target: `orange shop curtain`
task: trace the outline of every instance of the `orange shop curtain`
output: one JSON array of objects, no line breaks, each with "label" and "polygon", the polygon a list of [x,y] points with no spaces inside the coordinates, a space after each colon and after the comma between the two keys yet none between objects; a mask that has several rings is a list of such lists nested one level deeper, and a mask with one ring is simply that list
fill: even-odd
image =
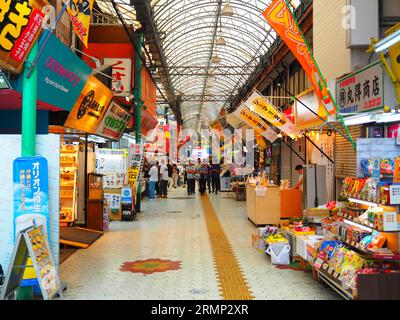
[{"label": "orange shop curtain", "polygon": [[156,117],[156,86],[151,77],[149,72],[147,68],[143,68],[142,71],[142,100],[144,101],[144,105],[149,113],[155,117]]}]

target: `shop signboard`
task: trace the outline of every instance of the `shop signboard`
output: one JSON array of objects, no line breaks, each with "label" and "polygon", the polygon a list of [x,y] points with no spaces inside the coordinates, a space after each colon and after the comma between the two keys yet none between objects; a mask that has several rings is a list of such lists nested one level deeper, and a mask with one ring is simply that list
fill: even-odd
[{"label": "shop signboard", "polygon": [[387,138],[397,138],[399,133],[400,127],[400,125],[396,124],[398,125],[392,125],[388,126],[387,131]]},{"label": "shop signboard", "polygon": [[323,104],[328,114],[332,115],[336,113],[336,108],[334,104],[333,98],[316,62],[303,35],[293,14],[285,0],[274,0],[265,11],[263,15],[270,25],[282,39],[293,53],[305,71],[319,99]]},{"label": "shop signboard", "polygon": [[121,199],[122,203],[127,204],[133,203],[132,202],[132,190],[130,186],[126,187],[124,186],[121,190]]},{"label": "shop signboard", "polygon": [[359,113],[379,109],[384,107],[384,72],[382,63],[379,61],[340,79],[336,83],[336,89],[337,99],[340,109],[340,113],[344,114]]},{"label": "shop signboard", "polygon": [[292,138],[295,138],[296,132],[294,124],[269,101],[256,90],[254,90],[252,94],[245,102],[245,104],[248,108],[256,113],[273,125]]},{"label": "shop signboard", "polygon": [[123,108],[113,101],[109,107],[96,131],[97,135],[101,136],[115,140],[119,140],[124,132],[128,124],[131,119],[131,115]]},{"label": "shop signboard", "polygon": [[96,134],[96,131],[100,124],[112,100],[113,96],[112,92],[103,84],[93,76],[90,76],[80,95],[68,117],[65,123],[65,126],[92,134]]},{"label": "shop signboard", "polygon": [[260,116],[249,109],[243,104],[239,106],[239,107],[234,113],[237,117],[254,129],[257,132],[262,135],[266,138],[271,142],[274,142],[278,137],[277,133],[271,128],[266,124],[266,123]]},{"label": "shop signboard", "polygon": [[42,7],[49,4],[44,0],[36,0],[4,1],[0,1],[0,67],[16,73],[21,73],[24,62],[37,39],[40,33],[45,16],[42,12]]},{"label": "shop signboard", "polygon": [[308,129],[309,128],[319,126],[323,124],[322,120],[304,106],[305,105],[314,112],[324,118],[327,119],[324,115],[326,114],[323,104],[320,101],[312,88],[310,88],[296,97],[299,100],[295,100],[294,104],[295,124],[296,130]]},{"label": "shop signboard", "polygon": [[130,91],[132,86],[132,60],[124,58],[104,58],[104,64],[112,67],[112,78],[113,76],[112,85],[112,91]]},{"label": "shop signboard", "polygon": [[130,145],[129,154],[129,162],[128,179],[128,183],[135,192],[136,194],[138,187],[137,181],[140,179],[140,174],[141,172],[144,159],[143,153],[144,149],[142,144],[132,144]]},{"label": "shop signboard", "polygon": [[14,161],[13,166],[14,195],[13,199],[14,205],[14,240],[17,236],[20,231],[33,225],[43,225],[46,237],[50,229],[49,206],[48,183],[48,165],[47,160],[43,157],[37,156],[35,157],[26,157],[18,158]]},{"label": "shop signboard", "polygon": [[[91,68],[85,63],[67,47],[54,35],[50,34],[48,41],[38,61],[38,79],[37,94],[39,100],[68,111],[71,111],[79,97],[92,72]],[[16,87],[18,92],[22,92],[23,83],[23,76],[20,76]],[[46,30],[39,40],[39,46],[43,43],[49,30]]]}]

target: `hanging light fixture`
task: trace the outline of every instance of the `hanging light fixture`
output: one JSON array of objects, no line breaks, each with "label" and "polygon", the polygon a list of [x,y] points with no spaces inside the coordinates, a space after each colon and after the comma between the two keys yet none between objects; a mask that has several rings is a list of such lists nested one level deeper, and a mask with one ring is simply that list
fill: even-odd
[{"label": "hanging light fixture", "polygon": [[232,6],[230,5],[230,1],[228,0],[221,13],[222,16],[230,16],[230,17],[234,15],[234,11]]},{"label": "hanging light fixture", "polygon": [[212,57],[212,63],[217,64],[219,64],[221,62],[221,58],[219,57],[217,53]]},{"label": "hanging light fixture", "polygon": [[223,36],[222,31],[223,30],[220,30],[219,35],[219,37],[216,42],[217,45],[222,45],[222,46],[226,45],[226,42]]}]

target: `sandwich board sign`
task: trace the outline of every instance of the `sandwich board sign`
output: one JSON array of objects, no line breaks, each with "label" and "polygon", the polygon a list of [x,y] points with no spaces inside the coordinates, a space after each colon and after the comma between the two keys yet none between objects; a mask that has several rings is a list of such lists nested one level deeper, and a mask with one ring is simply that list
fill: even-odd
[{"label": "sandwich board sign", "polygon": [[12,257],[0,296],[0,300],[5,300],[16,299],[17,290],[20,286],[24,273],[28,258],[31,257],[36,275],[38,280],[42,295],[44,300],[48,300],[53,299],[56,295],[63,299],[61,283],[49,247],[47,239],[43,231],[43,225],[38,226],[33,226],[20,231],[18,234]]}]

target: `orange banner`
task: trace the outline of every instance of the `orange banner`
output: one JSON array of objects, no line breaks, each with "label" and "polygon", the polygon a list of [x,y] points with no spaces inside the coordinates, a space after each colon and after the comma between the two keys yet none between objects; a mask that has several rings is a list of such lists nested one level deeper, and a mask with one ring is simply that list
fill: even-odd
[{"label": "orange banner", "polygon": [[[282,39],[293,53],[305,71],[312,83],[314,89],[319,99],[322,101],[325,108],[329,115],[332,115],[336,113],[336,108],[332,96],[320,71],[305,39],[290,9],[284,0],[274,0],[266,10],[263,15],[270,25]],[[324,114],[320,116],[327,116]]]},{"label": "orange banner", "polygon": [[65,126],[96,135],[96,131],[100,124],[112,100],[113,96],[112,92],[102,83],[93,76],[90,76],[88,80],[66,121]]}]

